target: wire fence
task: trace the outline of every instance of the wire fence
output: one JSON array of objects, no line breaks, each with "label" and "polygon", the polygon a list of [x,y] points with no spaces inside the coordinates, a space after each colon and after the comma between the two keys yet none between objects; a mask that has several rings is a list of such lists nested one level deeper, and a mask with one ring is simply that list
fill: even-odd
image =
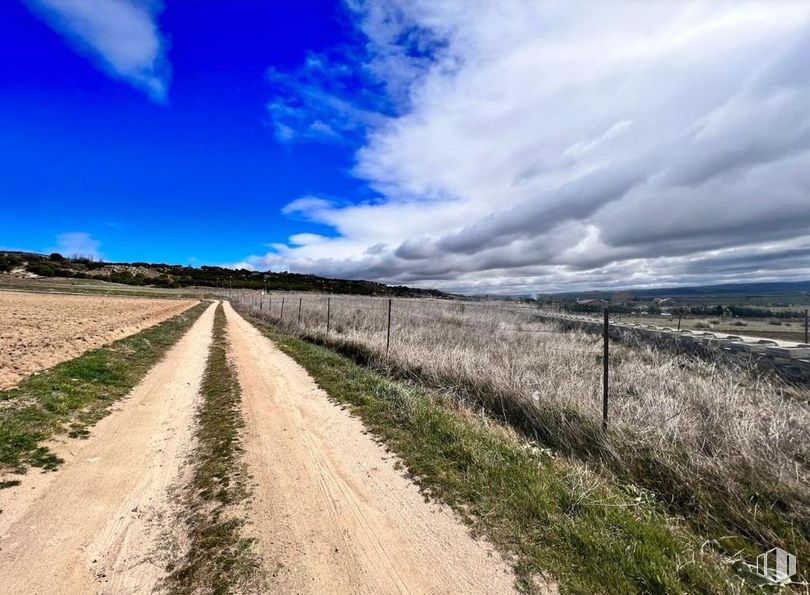
[{"label": "wire fence", "polygon": [[605,317],[605,331],[601,338],[591,335],[582,335],[576,344],[557,341],[551,347],[538,340],[528,344],[518,337],[536,337],[558,335],[571,335],[571,331],[545,319],[545,312],[534,306],[450,302],[430,299],[356,298],[285,294],[261,294],[249,291],[230,292],[228,297],[250,314],[280,326],[289,332],[317,338],[326,342],[351,341],[362,344],[386,359],[393,354],[400,361],[407,359],[408,351],[432,345],[466,342],[487,341],[487,350],[511,352],[522,347],[528,350],[549,349],[558,355],[581,356],[597,362],[602,371],[601,379],[594,379],[591,392],[602,397],[597,408],[597,398],[593,398],[594,410],[601,410],[602,423],[607,424],[609,388],[608,318]]},{"label": "wire fence", "polygon": [[[250,293],[235,292],[228,295],[242,305],[259,312],[264,316],[278,322],[310,325],[314,322],[320,322],[326,331],[330,329],[332,321],[350,312],[377,313],[381,315],[380,329],[388,334],[404,319],[421,321],[458,327],[483,329],[487,326],[480,321],[467,322],[449,318],[463,316],[469,308],[492,315],[514,314],[528,316],[528,320],[520,321],[521,326],[489,325],[488,330],[504,333],[553,333],[562,334],[570,331],[558,328],[522,328],[528,324],[548,325],[547,321],[531,317],[543,311],[535,307],[502,307],[464,302],[445,304],[438,301],[384,298],[369,298],[367,303],[332,296],[312,298],[293,296],[281,296],[274,294],[254,295]],[[414,309],[415,304],[419,310],[434,309],[439,311],[431,314],[417,313]],[[390,313],[392,317],[385,319],[385,313]]]}]

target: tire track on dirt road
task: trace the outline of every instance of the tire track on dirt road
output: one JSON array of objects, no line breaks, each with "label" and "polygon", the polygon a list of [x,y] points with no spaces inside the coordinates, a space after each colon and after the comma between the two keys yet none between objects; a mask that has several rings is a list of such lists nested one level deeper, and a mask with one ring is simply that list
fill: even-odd
[{"label": "tire track on dirt road", "polygon": [[164,574],[164,563],[156,557],[165,525],[173,520],[169,489],[178,480],[184,460],[192,445],[194,417],[201,379],[205,369],[211,337],[215,304],[210,307],[110,416],[99,421],[88,441],[71,441],[65,464],[58,472],[29,478],[16,488],[0,491],[0,574],[3,593],[151,593]]},{"label": "tire track on dirt road", "polygon": [[514,576],[509,566],[486,543],[475,540],[447,507],[426,502],[416,486],[397,469],[397,460],[367,434],[362,422],[331,402],[305,371],[225,303],[228,332],[242,392],[245,427],[244,446],[249,471],[255,483],[250,531],[255,535],[273,593],[513,593]]}]

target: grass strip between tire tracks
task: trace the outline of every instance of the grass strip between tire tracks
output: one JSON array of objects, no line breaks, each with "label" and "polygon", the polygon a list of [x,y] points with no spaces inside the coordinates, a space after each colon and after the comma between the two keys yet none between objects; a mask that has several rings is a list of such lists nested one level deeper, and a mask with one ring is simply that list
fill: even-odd
[{"label": "grass strip between tire tracks", "polygon": [[201,387],[201,400],[197,412],[196,445],[190,459],[193,466],[192,477],[181,496],[181,518],[187,528],[189,540],[183,559],[170,565],[166,589],[175,594],[200,593],[242,593],[261,592],[262,577],[253,539],[243,537],[241,530],[245,522],[240,506],[249,496],[248,475],[243,461],[240,432],[243,426],[241,411],[241,391],[233,365],[228,359],[225,315],[221,303],[215,313],[213,335],[206,370]]},{"label": "grass strip between tire tracks", "polygon": [[347,405],[376,437],[401,458],[409,473],[427,496],[449,504],[469,523],[474,533],[486,536],[515,566],[519,589],[541,593],[544,580],[558,581],[561,593],[697,593],[746,592],[747,587],[709,547],[703,552],[701,539],[686,528],[685,524],[664,514],[645,490],[614,485],[579,462],[552,454],[487,416],[475,414],[424,386],[391,379],[330,349],[280,332],[259,319],[245,316],[285,352],[296,360],[337,403]]},{"label": "grass strip between tire tracks", "polygon": [[[147,373],[184,334],[208,307],[208,303],[201,303],[180,314],[151,327],[48,369],[24,380],[17,386],[0,392],[0,472],[24,473],[30,465],[52,471],[63,461],[41,442],[66,432],[70,437],[83,438],[89,436],[88,428],[107,415],[115,402],[128,394]],[[0,488],[14,485],[13,481],[0,482]]]}]

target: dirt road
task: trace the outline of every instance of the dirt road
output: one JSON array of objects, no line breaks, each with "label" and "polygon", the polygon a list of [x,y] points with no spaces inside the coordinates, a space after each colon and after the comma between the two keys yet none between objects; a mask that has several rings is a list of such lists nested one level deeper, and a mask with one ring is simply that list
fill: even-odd
[{"label": "dirt road", "polygon": [[396,460],[366,434],[362,423],[328,400],[306,372],[225,304],[228,331],[242,389],[245,424],[245,448],[248,467],[256,483],[252,528],[258,541],[273,593],[512,593],[514,577],[506,563],[485,544],[475,540],[447,508],[426,503],[414,484],[395,468]]},{"label": "dirt road", "polygon": [[[307,373],[225,304],[228,335],[242,390],[245,458],[255,484],[246,531],[255,537],[272,593],[510,593],[515,579],[508,565],[486,544],[473,539],[448,508],[426,503],[416,487],[396,468],[396,460],[366,434],[362,423],[328,400]],[[96,424],[88,441],[69,440],[56,449],[67,461],[56,473],[28,473],[20,486],[0,491],[0,593],[153,593],[164,574],[168,553],[162,549],[168,531],[181,540],[171,489],[187,480],[188,466],[183,464],[194,443],[194,416],[211,340],[214,309],[212,305],[113,413]]]},{"label": "dirt road", "polygon": [[160,519],[170,517],[169,486],[177,481],[183,460],[192,444],[194,413],[211,337],[214,310],[212,305],[121,405],[120,409],[97,423],[87,441],[70,441],[60,453],[67,461],[59,471],[43,475],[30,472],[19,487],[0,491],[0,590],[4,593],[150,593],[162,575],[162,565],[157,557],[163,524]]}]

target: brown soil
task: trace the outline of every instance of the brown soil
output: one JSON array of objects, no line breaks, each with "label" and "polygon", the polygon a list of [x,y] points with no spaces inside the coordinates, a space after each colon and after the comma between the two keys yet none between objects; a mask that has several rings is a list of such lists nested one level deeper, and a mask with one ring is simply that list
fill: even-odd
[{"label": "brown soil", "polygon": [[97,296],[52,295],[17,292],[0,292],[0,390],[11,386],[35,372],[75,357],[87,351],[132,334],[181,313],[198,302],[191,300],[170,300]]},{"label": "brown soil", "polygon": [[[180,482],[181,468],[193,444],[194,414],[210,345],[214,309],[212,305],[121,405],[119,410],[97,423],[89,440],[68,442],[59,453],[67,459],[59,472],[25,476],[20,486],[0,491],[0,573],[3,593],[152,593],[163,575],[166,561],[161,559],[163,540],[175,518],[169,487]],[[121,300],[102,298],[87,303],[105,304],[107,313],[118,302],[141,303],[156,317],[149,300]],[[179,302],[159,302],[161,308],[183,309]],[[136,320],[144,320],[145,312],[135,307]],[[120,309],[122,314],[130,313],[131,325],[133,307]]]},{"label": "brown soil", "polygon": [[243,394],[246,461],[256,484],[252,510],[252,530],[256,537],[273,593],[513,593],[514,576],[508,565],[486,543],[473,539],[465,526],[446,507],[426,502],[415,485],[398,470],[398,461],[369,436],[359,420],[329,401],[307,373],[226,304],[229,336]]}]

